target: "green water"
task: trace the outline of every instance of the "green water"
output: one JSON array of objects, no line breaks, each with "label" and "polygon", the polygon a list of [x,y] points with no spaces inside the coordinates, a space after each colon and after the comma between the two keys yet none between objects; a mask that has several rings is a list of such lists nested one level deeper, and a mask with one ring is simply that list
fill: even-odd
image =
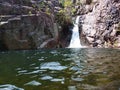
[{"label": "green water", "polygon": [[[119,74],[120,66],[120,50],[110,49],[63,49],[49,50],[41,49],[43,50],[33,51],[16,51],[0,52],[0,90],[119,90],[120,88],[120,72]],[[111,85],[111,89],[109,89],[109,85]],[[95,62],[98,61],[100,62]]]}]

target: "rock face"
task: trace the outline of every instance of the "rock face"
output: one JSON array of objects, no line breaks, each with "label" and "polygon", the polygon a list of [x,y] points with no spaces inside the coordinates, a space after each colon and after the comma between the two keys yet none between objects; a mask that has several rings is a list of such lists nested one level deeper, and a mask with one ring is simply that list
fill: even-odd
[{"label": "rock face", "polygon": [[[80,20],[82,27],[81,37],[85,40],[87,40],[88,43],[94,47],[116,47],[115,44],[116,41],[119,42],[118,37],[120,34],[119,31],[120,33],[120,28],[118,27],[120,27],[119,22],[120,24],[120,0],[100,0],[96,2],[95,3],[94,5],[90,4],[94,7],[93,8],[92,12],[87,12],[89,13],[85,14],[82,16],[83,20]],[[117,42],[117,46],[119,45]],[[118,35],[115,34],[119,33]],[[84,41],[83,43],[85,43]],[[82,37],[83,36],[85,37]]]},{"label": "rock face", "polygon": [[0,37],[2,34],[1,43],[3,43],[7,49],[35,49],[41,45],[44,41],[48,39],[53,38],[54,34],[54,27],[53,29],[54,25],[53,18],[48,15],[44,13],[40,13],[39,15],[29,15],[31,16],[27,15],[19,16],[8,20],[7,23],[2,24],[0,27],[0,32],[1,34]]},{"label": "rock face", "polygon": [[17,4],[14,5],[13,3],[13,5],[9,3],[5,2],[7,3],[0,3],[0,15],[19,15],[24,14],[35,13],[35,9],[33,7],[25,6],[15,5]]},{"label": "rock face", "polygon": [[[53,8],[59,5],[58,0],[53,0],[49,2],[45,2],[41,0],[0,0],[0,38],[0,50],[13,50],[30,49],[37,49],[41,47],[44,48],[54,48],[57,46],[58,42],[57,40],[58,36],[58,32],[55,27],[58,27],[54,25],[55,21],[54,16],[54,12],[51,13],[51,11],[55,9]],[[47,6],[45,7],[40,7],[37,5],[41,4],[41,2]],[[46,12],[48,5],[50,10]],[[45,10],[45,11],[43,10],[44,8]]]},{"label": "rock face", "polygon": [[[69,17],[69,14],[73,15],[81,15],[80,18],[80,30],[81,44],[85,44],[92,47],[120,47],[120,0],[71,0],[73,4],[71,7],[71,11],[70,12],[70,7],[66,7],[64,10],[64,7],[60,5],[60,4],[59,0],[0,0],[0,50],[3,49],[30,49],[47,48],[66,47],[69,45],[70,39],[72,33],[69,29],[73,26]],[[64,12],[68,13],[66,14],[66,16]],[[66,12],[69,11],[69,13]]]},{"label": "rock face", "polygon": [[70,38],[68,33],[70,32],[69,30],[69,26],[72,24],[66,24],[69,22],[64,14],[62,14],[62,15],[58,12],[64,8],[62,7],[61,6],[59,0],[0,0],[0,50],[15,50],[30,49],[49,48],[66,47],[68,44],[69,40],[66,39]]}]

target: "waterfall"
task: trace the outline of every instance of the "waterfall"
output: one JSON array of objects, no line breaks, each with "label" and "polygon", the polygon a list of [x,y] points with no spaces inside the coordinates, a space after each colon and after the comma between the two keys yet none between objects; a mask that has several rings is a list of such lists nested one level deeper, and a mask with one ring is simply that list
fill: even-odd
[{"label": "waterfall", "polygon": [[81,16],[77,16],[74,26],[72,32],[72,37],[70,42],[70,46],[69,44],[68,48],[78,48],[82,47],[80,42],[79,33],[79,26],[78,28],[79,21],[79,17]]}]

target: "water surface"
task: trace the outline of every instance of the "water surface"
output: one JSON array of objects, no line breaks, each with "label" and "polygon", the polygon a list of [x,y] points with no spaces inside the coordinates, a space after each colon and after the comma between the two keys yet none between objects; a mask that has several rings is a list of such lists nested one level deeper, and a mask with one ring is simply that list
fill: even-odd
[{"label": "water surface", "polygon": [[66,49],[46,50],[45,49],[34,51],[16,51],[0,52],[0,90],[119,90],[120,88],[120,71],[119,73],[120,67],[120,50],[114,49],[86,49],[82,48],[84,49]]}]

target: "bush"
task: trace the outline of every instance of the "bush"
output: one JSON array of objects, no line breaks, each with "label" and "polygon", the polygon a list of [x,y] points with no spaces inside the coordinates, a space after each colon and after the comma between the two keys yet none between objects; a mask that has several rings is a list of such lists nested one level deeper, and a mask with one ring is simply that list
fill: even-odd
[{"label": "bush", "polygon": [[60,23],[58,24],[62,26],[67,23],[72,23],[71,17],[67,15],[66,15],[64,10],[61,10],[57,13],[56,18],[57,23]]}]

